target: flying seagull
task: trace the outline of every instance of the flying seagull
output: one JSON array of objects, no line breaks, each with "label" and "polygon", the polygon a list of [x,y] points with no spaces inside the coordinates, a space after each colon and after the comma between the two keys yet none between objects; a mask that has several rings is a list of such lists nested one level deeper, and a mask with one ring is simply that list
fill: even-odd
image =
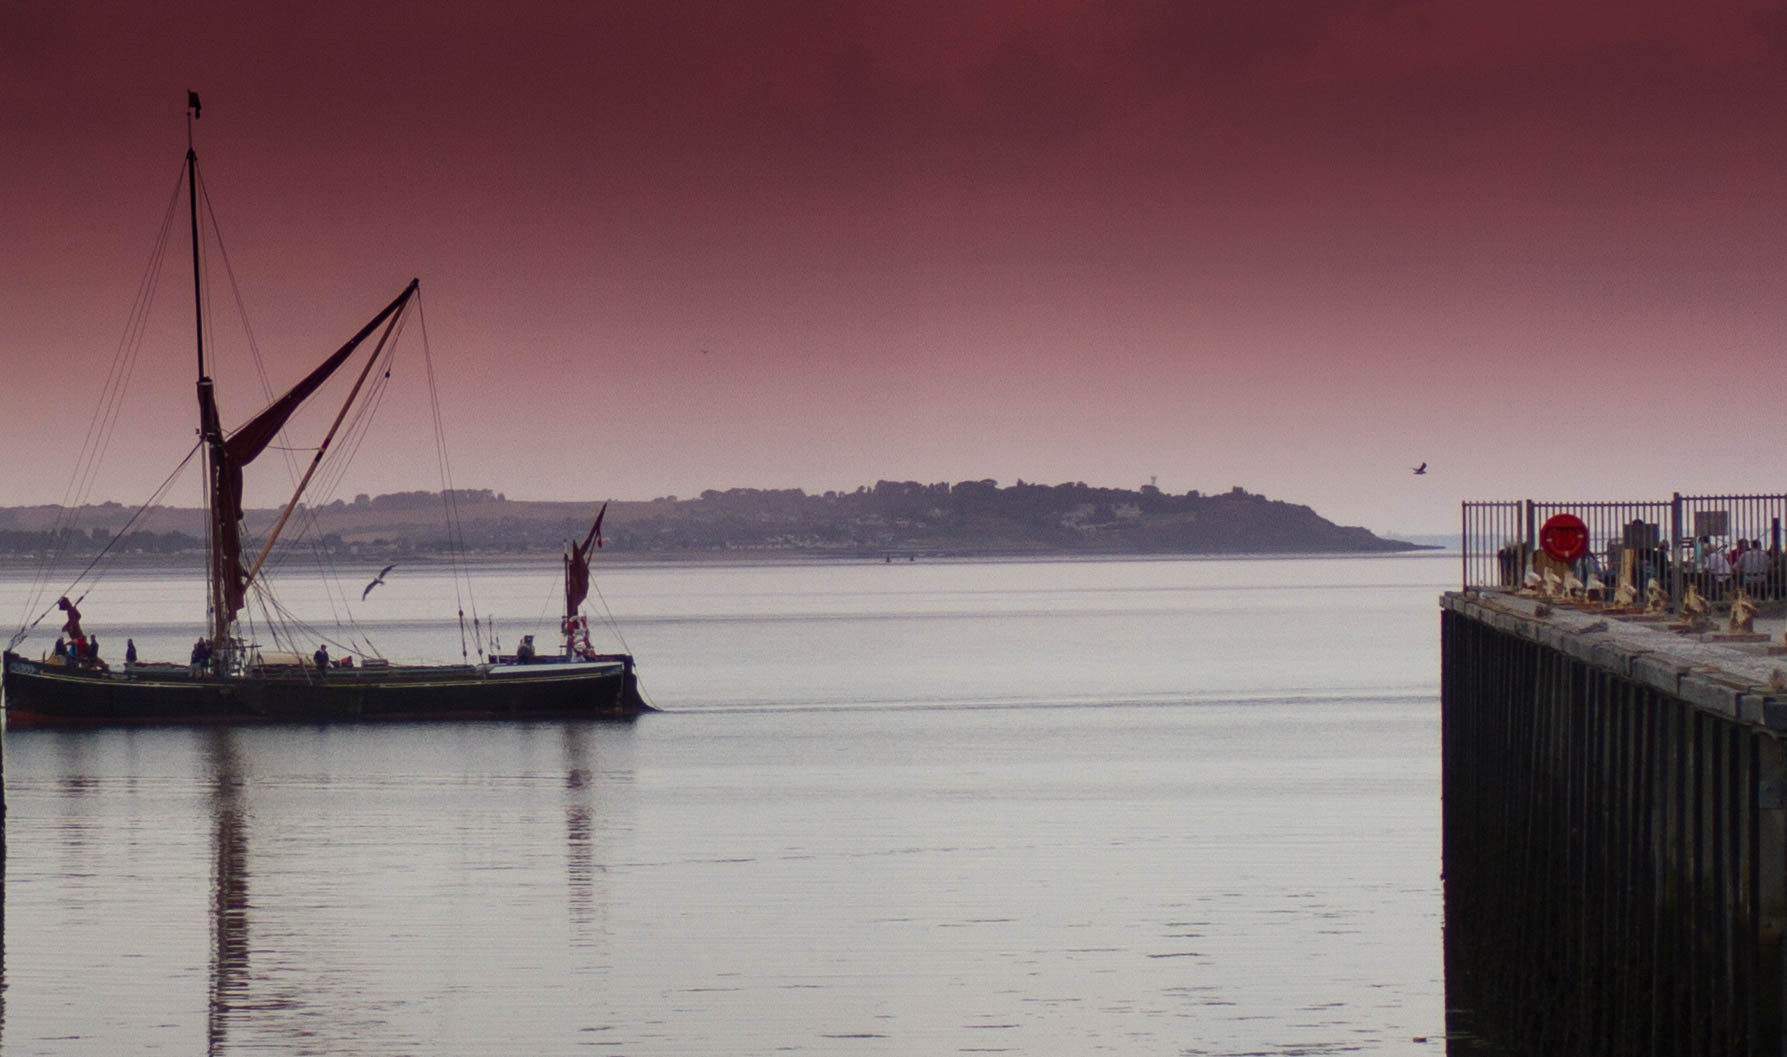
[{"label": "flying seagull", "polygon": [[1418,466],[1412,469],[1413,474],[1418,475],[1426,475],[1427,465],[1425,461]]},{"label": "flying seagull", "polygon": [[363,591],[362,598],[363,602],[374,587],[378,586],[384,583],[384,578],[390,571],[396,567],[396,563],[387,566],[370,582],[366,586]]}]

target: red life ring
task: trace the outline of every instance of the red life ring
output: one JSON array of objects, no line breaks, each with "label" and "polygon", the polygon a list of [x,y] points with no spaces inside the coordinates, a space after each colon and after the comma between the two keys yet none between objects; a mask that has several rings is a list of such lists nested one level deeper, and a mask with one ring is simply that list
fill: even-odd
[{"label": "red life ring", "polygon": [[1587,527],[1580,518],[1572,514],[1560,513],[1549,518],[1541,528],[1539,535],[1540,548],[1549,556],[1564,563],[1573,563],[1589,551],[1589,535]]}]

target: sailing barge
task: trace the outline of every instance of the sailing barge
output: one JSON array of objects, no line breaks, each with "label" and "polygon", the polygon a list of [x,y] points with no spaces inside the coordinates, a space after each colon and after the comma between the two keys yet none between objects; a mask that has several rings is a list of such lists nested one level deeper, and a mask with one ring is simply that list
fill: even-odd
[{"label": "sailing barge", "polygon": [[110,671],[43,663],[6,652],[4,688],[7,729],[134,724],[317,722],[451,719],[630,718],[649,710],[640,697],[631,656],[619,653],[572,660],[548,658],[531,663],[492,663],[457,665],[377,665],[321,669],[306,665],[258,665],[240,672],[200,672],[173,665],[137,665]]},{"label": "sailing barge", "polygon": [[[583,543],[567,544],[561,651],[535,656],[531,635],[514,654],[488,653],[480,642],[477,661],[410,666],[367,655],[351,667],[332,663],[321,649],[313,662],[292,651],[268,652],[241,637],[237,625],[249,591],[265,589],[265,565],[339,428],[384,356],[406,311],[418,300],[415,280],[341,348],[243,425],[225,433],[207,364],[200,259],[197,153],[189,145],[184,172],[192,234],[199,441],[206,463],[205,505],[208,517],[207,630],[196,645],[192,664],[129,664],[115,670],[75,655],[37,659],[15,652],[37,621],[20,628],[5,650],[0,679],[8,728],[125,724],[317,722],[580,717],[628,719],[650,710],[641,696],[632,655],[593,651],[581,607],[588,594],[590,553],[600,543],[601,512]],[[245,560],[242,501],[244,469],[269,447],[291,416],[377,332],[378,336],[333,424],[316,449],[293,494],[253,561]],[[79,610],[64,596],[57,604],[69,620],[61,628],[72,640],[82,638]],[[189,129],[199,101],[189,97]]]}]

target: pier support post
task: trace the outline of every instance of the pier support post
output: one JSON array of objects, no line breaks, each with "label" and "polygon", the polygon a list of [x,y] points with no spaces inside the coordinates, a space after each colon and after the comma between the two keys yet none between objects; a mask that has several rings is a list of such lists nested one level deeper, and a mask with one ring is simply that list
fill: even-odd
[{"label": "pier support post", "polygon": [[1755,759],[1755,841],[1749,881],[1754,887],[1754,915],[1750,923],[1755,942],[1754,985],[1756,990],[1751,1034],[1756,1044],[1755,1052],[1787,1053],[1787,1039],[1783,1033],[1783,1017],[1787,1012],[1787,997],[1782,992],[1787,983],[1783,962],[1783,940],[1787,930],[1787,835],[1787,753],[1780,739],[1770,738],[1758,744]]}]

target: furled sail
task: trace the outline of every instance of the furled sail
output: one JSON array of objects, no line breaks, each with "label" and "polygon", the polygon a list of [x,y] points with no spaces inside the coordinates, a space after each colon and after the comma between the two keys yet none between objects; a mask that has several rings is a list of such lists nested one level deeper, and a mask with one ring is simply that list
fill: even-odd
[{"label": "furled sail", "polygon": [[414,279],[405,290],[344,345],[286,393],[224,439],[217,426],[218,415],[208,378],[200,383],[201,427],[212,442],[214,570],[222,587],[222,604],[231,620],[243,607],[247,583],[241,555],[243,469],[264,451],[294,412],[342,365],[371,333],[404,307],[418,286]]},{"label": "furled sail", "polygon": [[592,528],[581,545],[573,545],[567,556],[566,595],[566,615],[568,619],[576,616],[578,609],[587,596],[589,588],[589,562],[591,547],[602,547],[601,526],[607,503],[603,503]]}]

